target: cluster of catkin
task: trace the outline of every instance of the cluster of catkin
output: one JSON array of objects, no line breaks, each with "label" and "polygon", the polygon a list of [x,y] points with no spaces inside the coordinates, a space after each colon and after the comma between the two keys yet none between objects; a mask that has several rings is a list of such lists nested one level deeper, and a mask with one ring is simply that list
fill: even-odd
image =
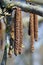
[{"label": "cluster of catkin", "polygon": [[34,49],[34,38],[36,42],[38,39],[38,15],[30,13],[30,18],[29,27],[29,31],[28,32],[31,38],[31,50],[33,53]]},{"label": "cluster of catkin", "polygon": [[14,47],[14,53],[15,55],[20,54],[21,54],[22,46],[23,33],[23,29],[22,18],[21,8],[18,8],[18,6],[15,10],[15,16],[14,25],[14,29],[15,33],[14,31],[15,38]]},{"label": "cluster of catkin", "polygon": [[[30,16],[29,27],[28,33],[31,37],[31,52],[35,51],[34,50],[34,38],[36,42],[38,39],[38,15],[30,13]],[[29,0],[27,1],[27,0],[26,1],[28,2],[29,1],[31,0]],[[31,4],[31,3],[30,2],[30,4]]]}]

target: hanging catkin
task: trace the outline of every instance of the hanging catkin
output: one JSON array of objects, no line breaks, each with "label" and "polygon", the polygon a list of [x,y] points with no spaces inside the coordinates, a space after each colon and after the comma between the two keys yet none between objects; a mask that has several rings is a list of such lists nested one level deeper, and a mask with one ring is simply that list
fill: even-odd
[{"label": "hanging catkin", "polygon": [[[29,26],[28,31],[28,35],[30,35],[30,20],[29,22]],[[33,17],[33,21],[34,21],[34,13],[32,16],[31,13],[29,14]],[[30,1],[31,0],[26,0],[26,2]],[[31,3],[30,2],[30,4],[31,4]],[[34,23],[35,22],[33,22],[33,23]]]},{"label": "hanging catkin", "polygon": [[22,19],[22,15],[21,8],[19,8],[20,12],[20,39],[19,50],[19,54],[21,54],[22,49],[23,37],[23,28]]},{"label": "hanging catkin", "polygon": [[38,15],[34,14],[34,33],[35,41],[39,40],[38,39]]},{"label": "hanging catkin", "polygon": [[16,56],[19,52],[19,48],[20,40],[20,12],[19,7],[18,9],[17,7],[15,13],[16,13],[15,17],[16,15],[15,20],[15,24],[16,22],[15,27],[15,39],[14,48],[14,52]]},{"label": "hanging catkin", "polygon": [[30,30],[31,42],[31,50],[33,53],[34,49],[34,18],[32,13],[30,13]]}]

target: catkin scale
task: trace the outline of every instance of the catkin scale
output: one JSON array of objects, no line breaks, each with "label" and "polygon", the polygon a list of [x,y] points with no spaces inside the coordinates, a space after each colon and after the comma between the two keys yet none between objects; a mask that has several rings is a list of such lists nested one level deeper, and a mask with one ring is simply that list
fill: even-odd
[{"label": "catkin scale", "polygon": [[32,13],[30,13],[30,32],[31,44],[31,52],[35,51],[34,50],[34,18]]}]

